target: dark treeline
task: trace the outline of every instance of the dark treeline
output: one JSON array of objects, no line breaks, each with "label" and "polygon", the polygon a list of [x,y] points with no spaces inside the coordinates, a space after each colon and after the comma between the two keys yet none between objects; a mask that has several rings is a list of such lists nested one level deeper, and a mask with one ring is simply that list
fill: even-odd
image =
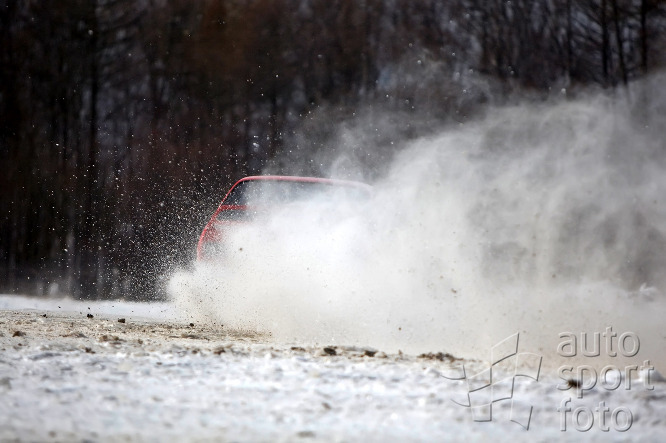
[{"label": "dark treeline", "polygon": [[[189,262],[199,229],[228,186],[240,176],[267,170],[295,172],[285,158],[314,159],[317,151],[335,148],[332,139],[336,124],[355,118],[368,109],[379,109],[401,116],[393,133],[408,138],[436,124],[464,120],[489,101],[497,102],[520,91],[544,96],[589,85],[614,89],[661,67],[665,63],[666,2],[658,0],[269,0],[63,0],[57,2],[0,0],[0,160],[4,168],[0,180],[0,291],[36,293],[65,293],[85,297],[143,297],[156,294],[155,287],[168,267]],[[296,172],[322,174],[327,166],[315,161],[302,163]],[[375,146],[391,145],[380,136]]]}]

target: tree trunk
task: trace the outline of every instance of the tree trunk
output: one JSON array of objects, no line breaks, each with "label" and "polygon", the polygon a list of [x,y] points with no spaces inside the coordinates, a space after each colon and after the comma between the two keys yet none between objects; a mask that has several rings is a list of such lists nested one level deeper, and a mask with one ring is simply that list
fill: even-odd
[{"label": "tree trunk", "polygon": [[618,53],[620,68],[623,84],[626,86],[628,83],[628,78],[624,52],[623,43],[621,32],[619,10],[617,0],[612,0],[613,15],[614,19],[616,42],[618,49]]},{"label": "tree trunk", "polygon": [[603,82],[604,86],[607,86],[609,82],[609,35],[608,28],[606,10],[607,12],[607,0],[601,0],[600,20],[602,36],[602,46],[601,50],[602,62],[602,70]]},{"label": "tree trunk", "polygon": [[566,49],[567,53],[567,74],[570,82],[572,77],[573,71],[573,41],[572,6],[572,0],[567,0],[566,6],[567,10],[566,29],[566,35],[567,45]]},{"label": "tree trunk", "polygon": [[85,236],[87,243],[86,266],[83,291],[85,297],[99,298],[102,289],[98,283],[99,265],[99,257],[102,252],[100,242],[100,216],[99,212],[100,194],[99,190],[100,186],[98,158],[98,121],[99,73],[98,53],[99,49],[99,26],[97,14],[97,4],[95,0],[91,6],[89,33],[90,37],[89,44],[90,95],[89,112],[88,158],[87,167],[85,173],[87,178],[86,189],[88,193],[87,202],[85,228]]},{"label": "tree trunk", "polygon": [[648,74],[648,41],[647,22],[648,4],[648,0],[641,0],[640,13],[640,43],[641,63],[641,67],[644,75]]}]

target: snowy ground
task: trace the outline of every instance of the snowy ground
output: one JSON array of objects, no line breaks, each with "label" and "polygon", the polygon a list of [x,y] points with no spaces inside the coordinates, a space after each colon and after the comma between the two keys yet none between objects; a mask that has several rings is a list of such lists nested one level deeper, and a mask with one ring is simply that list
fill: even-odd
[{"label": "snowy ground", "polygon": [[[512,405],[510,399],[493,403],[491,422],[476,422],[470,409],[453,402],[465,403],[469,389],[480,381],[451,381],[463,366],[468,376],[489,367],[486,362],[462,360],[443,354],[422,355],[385,354],[380,350],[358,347],[296,346],[250,332],[226,330],[223,326],[197,324],[176,315],[170,305],[117,302],[96,303],[0,296],[0,441],[198,441],[221,440],[280,441],[480,441],[484,440],[521,441],[567,440],[658,441],[666,434],[666,386],[653,372],[650,391],[645,379],[635,378],[630,389],[603,389],[599,385],[578,399],[574,390],[558,391],[558,369],[541,365],[538,381],[516,376],[513,386],[513,418],[525,424],[525,411],[533,407],[528,431],[511,420]],[[614,429],[626,426],[626,410],[632,412],[631,428],[622,433]],[[589,431],[576,430],[585,427],[588,411],[596,415]],[[563,399],[571,397],[570,411],[558,412]],[[496,367],[495,381],[512,369]],[[601,401],[609,409],[606,413],[594,412]],[[584,407],[575,423],[573,417],[578,407]],[[563,415],[567,430],[561,430]]]}]

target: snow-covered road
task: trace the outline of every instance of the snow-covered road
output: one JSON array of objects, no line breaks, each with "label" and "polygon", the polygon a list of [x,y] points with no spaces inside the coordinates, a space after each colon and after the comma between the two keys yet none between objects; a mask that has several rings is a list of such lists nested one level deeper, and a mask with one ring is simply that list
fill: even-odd
[{"label": "snow-covered road", "polygon": [[[574,390],[558,391],[558,371],[544,364],[537,380],[512,378],[514,416],[510,399],[493,403],[491,422],[477,422],[469,409],[454,402],[464,402],[473,383],[450,380],[464,367],[467,375],[481,372],[488,366],[485,362],[456,359],[444,354],[421,355],[386,354],[373,348],[306,346],[275,342],[271,337],[209,325],[191,323],[185,318],[173,318],[168,304],[90,303],[2,296],[0,300],[0,418],[0,441],[240,441],[479,441],[483,440],[522,441],[566,440],[657,441],[666,433],[666,383],[651,380],[654,390],[645,389],[642,379],[635,379],[631,389],[608,390],[598,386],[578,398]],[[533,407],[528,431],[509,419]],[[631,428],[619,433],[627,419],[624,409],[632,412]],[[576,430],[585,428],[588,410],[594,416],[590,431]],[[594,412],[602,401],[609,411]],[[572,400],[562,408],[562,401],[569,396]],[[563,417],[567,430],[561,430]]]}]

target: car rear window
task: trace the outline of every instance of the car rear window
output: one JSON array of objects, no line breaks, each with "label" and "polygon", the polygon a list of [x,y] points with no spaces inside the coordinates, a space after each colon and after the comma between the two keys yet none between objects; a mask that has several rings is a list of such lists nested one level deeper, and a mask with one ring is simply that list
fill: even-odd
[{"label": "car rear window", "polygon": [[331,183],[297,181],[277,180],[248,180],[239,183],[234,187],[224,201],[224,205],[269,205],[282,204],[313,199],[333,200],[337,199],[354,200],[364,200],[370,197],[370,192],[361,187]]},{"label": "car rear window", "polygon": [[251,219],[254,214],[245,210],[239,209],[228,209],[219,211],[216,217],[216,221],[233,222],[242,222]]}]

